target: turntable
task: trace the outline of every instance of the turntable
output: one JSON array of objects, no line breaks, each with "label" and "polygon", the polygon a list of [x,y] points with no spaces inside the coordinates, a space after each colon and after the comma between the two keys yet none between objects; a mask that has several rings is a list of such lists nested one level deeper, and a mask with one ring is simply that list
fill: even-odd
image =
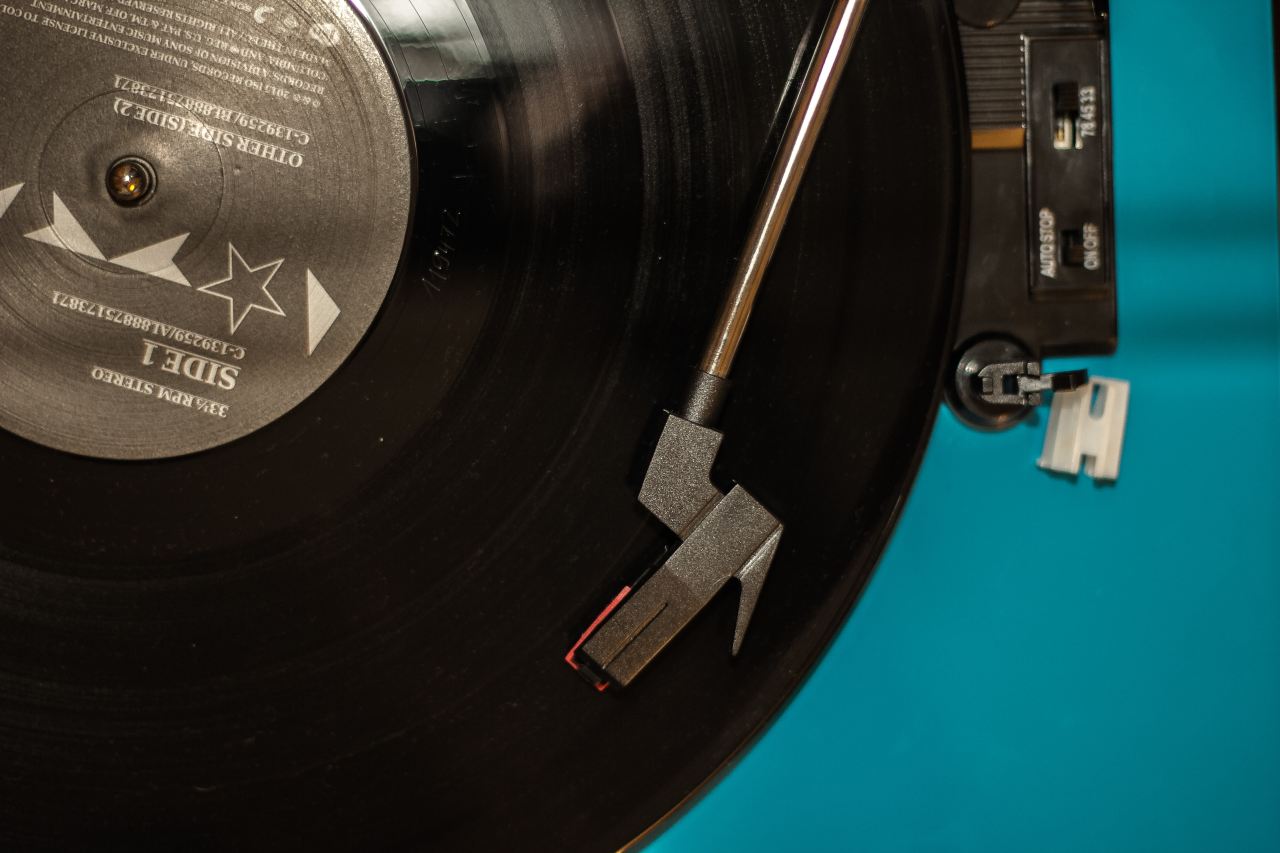
[{"label": "turntable", "polygon": [[[1134,639],[1197,622],[1193,600],[1235,618],[1211,643],[1182,638],[1192,670],[1231,696],[1218,656],[1239,649],[1235,671],[1260,672],[1275,579],[1247,569],[1276,551],[1266,518],[1280,499],[1207,501],[1171,484],[1170,435],[1197,436],[1176,464],[1220,484],[1276,466],[1266,435],[1275,428],[1275,313],[1274,114],[1269,89],[1216,99],[1203,75],[1159,91],[1131,45],[1149,29],[1093,0],[371,0],[12,0],[0,4],[4,121],[0,133],[0,451],[9,496],[0,523],[0,831],[6,849],[605,850],[654,841],[798,697],[753,752],[654,847],[785,849],[1033,847],[1050,814],[1028,803],[1042,789],[1065,811],[1080,769],[1117,740],[1085,741],[1102,713],[1151,755],[1169,742],[1138,727],[1138,686],[1171,689],[1167,652]],[[1222,151],[1172,183],[1167,168],[1192,138],[1167,129],[1157,150],[1135,127],[1193,90],[1239,130],[1195,141]],[[1222,354],[1253,346],[1272,355],[1264,376],[1169,352],[1213,309],[1255,319],[1224,337]],[[1207,445],[1210,412],[1172,404],[1204,386],[1229,393],[1240,456]],[[1198,239],[1170,237],[1174,206],[1213,187],[1242,226],[1194,218]],[[1239,44],[1238,63],[1263,65],[1256,21],[1200,21],[1199,45]],[[1193,582],[1223,551],[1189,532],[1211,526],[1241,549],[1238,569],[1209,590]],[[1204,234],[1237,241],[1213,271],[1240,287],[1190,288]],[[1054,770],[1034,783],[1022,748],[1050,739],[999,737],[1032,723],[1054,732]],[[1252,791],[1266,796],[1276,731],[1240,724],[1230,745],[1269,735]],[[1088,837],[1057,829],[1067,848],[1122,837],[1100,805]],[[1151,763],[1114,761],[1105,786],[1150,780]],[[1022,797],[1021,818],[996,820],[988,796]],[[1169,738],[1207,705],[1162,718]]]}]

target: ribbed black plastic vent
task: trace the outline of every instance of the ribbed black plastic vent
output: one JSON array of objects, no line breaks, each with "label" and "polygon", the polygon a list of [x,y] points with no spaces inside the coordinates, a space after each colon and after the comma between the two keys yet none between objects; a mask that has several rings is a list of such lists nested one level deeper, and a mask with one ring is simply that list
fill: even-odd
[{"label": "ribbed black plastic vent", "polygon": [[1097,20],[1092,0],[1024,0],[1011,17],[996,27],[983,29],[961,25],[960,32],[967,77],[971,126],[977,130],[1019,126],[1026,127],[1026,36],[1068,35],[1096,30]]}]

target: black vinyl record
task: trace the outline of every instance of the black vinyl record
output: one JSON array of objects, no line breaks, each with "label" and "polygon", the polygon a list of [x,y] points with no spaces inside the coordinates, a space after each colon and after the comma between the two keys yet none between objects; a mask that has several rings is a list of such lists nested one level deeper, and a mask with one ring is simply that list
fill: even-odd
[{"label": "black vinyl record", "polygon": [[362,343],[328,381],[285,415],[237,440],[178,458],[126,462],[75,456],[0,431],[6,497],[0,526],[0,843],[5,849],[238,850],[608,850],[628,845],[678,808],[763,728],[815,663],[866,583],[905,499],[933,422],[952,324],[965,180],[961,80],[949,7],[941,0],[874,0],[817,156],[761,299],[734,380],[717,478],[747,485],[788,527],[740,657],[731,657],[735,596],[724,594],[629,689],[599,694],[566,667],[564,654],[600,610],[674,544],[635,497],[665,409],[676,404],[715,314],[799,72],[829,5],[821,0],[469,0],[465,20],[483,49],[466,69],[462,51],[438,50],[445,73],[412,78],[408,34],[383,33],[402,83],[417,150],[413,219],[400,273]]}]

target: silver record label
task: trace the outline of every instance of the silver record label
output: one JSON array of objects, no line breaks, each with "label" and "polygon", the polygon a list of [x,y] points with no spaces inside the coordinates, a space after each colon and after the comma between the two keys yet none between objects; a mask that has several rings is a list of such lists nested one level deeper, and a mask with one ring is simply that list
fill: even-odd
[{"label": "silver record label", "polygon": [[93,457],[138,460],[182,456],[233,441],[277,420],[317,390],[350,356],[383,306],[403,250],[410,212],[412,159],[403,108],[381,53],[356,12],[343,0],[86,0],[0,0],[0,111],[0,426],[43,445]]}]

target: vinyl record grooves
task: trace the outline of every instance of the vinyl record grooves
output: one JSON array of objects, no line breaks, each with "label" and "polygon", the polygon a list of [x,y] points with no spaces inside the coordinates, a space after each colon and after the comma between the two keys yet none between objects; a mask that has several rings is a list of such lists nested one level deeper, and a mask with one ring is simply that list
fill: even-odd
[{"label": "vinyl record grooves", "polygon": [[[564,652],[606,602],[671,546],[664,529],[636,503],[637,484],[666,408],[686,378],[720,297],[785,109],[798,49],[823,21],[828,4],[803,0],[408,0],[365,3],[370,44],[380,44],[413,130],[412,219],[395,227],[395,146],[365,118],[353,126],[387,149],[344,154],[344,178],[387,183],[372,205],[352,189],[352,235],[334,227],[332,209],[303,206],[277,232],[346,258],[353,247],[405,246],[396,275],[315,277],[328,290],[390,288],[349,332],[351,353],[244,434],[165,444],[184,418],[148,438],[106,413],[104,429],[134,436],[138,453],[65,452],[37,429],[0,433],[7,497],[0,523],[0,839],[6,849],[616,849],[641,836],[712,777],[776,712],[817,658],[867,580],[909,487],[931,423],[950,335],[964,184],[960,83],[949,13],[942,0],[873,3],[852,65],[742,355],[726,422],[722,477],[741,481],[788,522],[788,533],[741,656],[728,657],[735,602],[723,596],[630,690],[599,696],[563,665]],[[49,249],[64,278],[86,259],[25,235],[55,225],[52,201],[21,195],[0,222],[0,275],[12,294],[29,244]],[[151,3],[267,35],[290,14],[307,36],[347,6],[289,0],[260,23],[246,3]],[[308,344],[306,265],[285,264],[300,312],[289,345],[299,362]],[[6,112],[39,97],[22,67],[0,68]],[[2,11],[5,44],[54,29]],[[205,258],[177,252],[176,266],[215,282],[212,243]],[[340,50],[329,71],[368,83],[374,72]],[[36,153],[6,147],[0,184],[6,184]],[[65,47],[42,61],[62,69],[75,55]],[[340,193],[318,169],[312,191]],[[330,134],[352,125],[322,109]],[[26,277],[20,287],[47,297],[42,280]],[[86,11],[73,0],[39,0],[40,4]],[[298,374],[276,359],[283,388]],[[258,309],[248,324],[282,319]],[[147,5],[99,0],[109,10]]]}]

